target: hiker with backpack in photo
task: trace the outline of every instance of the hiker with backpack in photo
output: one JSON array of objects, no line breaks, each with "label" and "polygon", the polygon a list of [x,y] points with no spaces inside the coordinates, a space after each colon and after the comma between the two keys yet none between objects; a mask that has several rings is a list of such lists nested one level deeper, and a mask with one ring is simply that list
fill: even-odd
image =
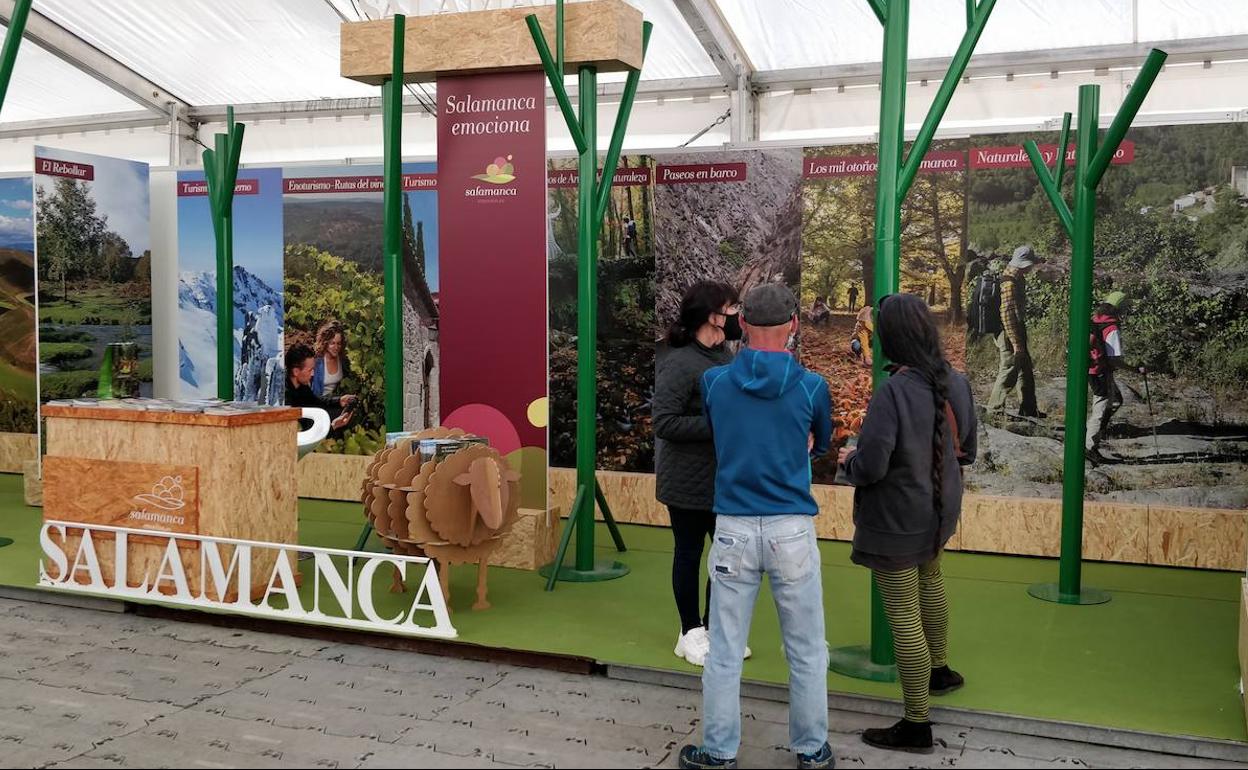
[{"label": "hiker with backpack in photo", "polygon": [[1000,369],[987,406],[989,412],[1004,411],[1007,394],[1016,393],[1020,401],[1018,416],[1025,418],[1039,418],[1047,416],[1040,412],[1037,404],[1033,361],[1030,352],[1025,322],[1026,310],[1026,275],[1038,262],[1031,245],[1018,247],[1000,278],[1000,331],[993,335],[1000,354]]},{"label": "hiker with backpack in photo", "polygon": [[965,684],[962,676],[948,666],[948,608],[941,564],[943,549],[958,527],[962,503],[962,467],[974,462],[977,451],[977,423],[971,387],[965,376],[950,369],[934,316],[921,298],[905,293],[884,297],[879,303],[878,328],[882,352],[892,364],[889,377],[871,398],[857,445],[840,449],[839,462],[847,481],[855,487],[852,562],[869,568],[880,592],[890,626],[905,705],[904,718],[891,727],[865,730],[862,741],[878,748],[923,753],[933,751],[932,727],[929,718],[929,696],[949,693]]},{"label": "hiker with backpack in photo", "polygon": [[[1089,458],[1095,463],[1108,459],[1101,453],[1101,445],[1114,415],[1123,404],[1123,394],[1116,380],[1116,371],[1124,366],[1124,352],[1120,329],[1121,319],[1126,310],[1126,294],[1120,291],[1113,291],[1095,308],[1091,319],[1089,381],[1093,396],[1092,415],[1087,427],[1086,448]],[[1144,374],[1147,370],[1142,367],[1138,370]]]}]

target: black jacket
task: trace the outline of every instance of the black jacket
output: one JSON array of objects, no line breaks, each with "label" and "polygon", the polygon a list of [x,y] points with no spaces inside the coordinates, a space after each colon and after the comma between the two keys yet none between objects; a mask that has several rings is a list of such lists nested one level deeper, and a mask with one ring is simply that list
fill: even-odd
[{"label": "black jacket", "polygon": [[[955,532],[961,510],[963,487],[960,463],[956,453],[952,426],[947,430],[944,450],[942,512],[938,518],[934,504],[931,471],[933,460],[932,438],[936,414],[932,387],[919,371],[905,370],[891,376],[871,399],[856,450],[845,465],[846,479],[855,486],[854,517],[855,528],[853,561],[879,569],[900,569],[930,560]],[[962,374],[950,372],[949,399],[955,418],[962,451],[961,465],[970,465],[976,457],[977,423],[970,384]]]},{"label": "black jacket", "polygon": [[652,413],[656,444],[656,498],[667,506],[709,511],[713,509],[715,496],[716,456],[710,425],[704,414],[700,382],[703,373],[709,368],[730,363],[733,355],[723,348],[707,348],[695,341],[683,347],[671,348],[658,363]]}]

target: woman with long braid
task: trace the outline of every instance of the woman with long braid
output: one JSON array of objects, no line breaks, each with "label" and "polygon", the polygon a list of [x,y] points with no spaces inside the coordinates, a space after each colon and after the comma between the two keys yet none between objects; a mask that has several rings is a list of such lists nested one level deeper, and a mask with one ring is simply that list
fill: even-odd
[{"label": "woman with long braid", "polygon": [[948,609],[940,563],[943,548],[957,528],[962,502],[961,467],[975,460],[977,424],[970,385],[964,376],[951,370],[943,352],[937,326],[927,305],[917,296],[902,294],[886,297],[879,305],[876,328],[884,355],[891,363],[889,380],[872,396],[856,449],[841,449],[840,460],[849,482],[855,486],[853,561],[871,569],[885,606],[892,633],[905,704],[905,717],[892,727],[864,731],[863,741],[880,748],[929,753],[933,748],[928,695],[943,695],[964,685],[963,677],[947,666]]}]

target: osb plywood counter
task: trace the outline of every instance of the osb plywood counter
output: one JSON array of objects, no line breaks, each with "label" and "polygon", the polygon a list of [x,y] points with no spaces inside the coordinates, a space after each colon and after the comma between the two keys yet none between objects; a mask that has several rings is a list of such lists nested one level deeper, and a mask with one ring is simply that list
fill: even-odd
[{"label": "osb plywood counter", "polygon": [[[43,462],[44,518],[48,520],[89,523],[148,530],[297,544],[296,436],[300,410],[278,409],[232,415],[137,411],[90,407],[46,406],[41,413],[46,418],[47,454]],[[131,538],[126,579],[131,586],[154,581],[164,552],[165,538]],[[191,591],[198,594],[201,568],[198,543],[181,540],[179,548]],[[252,558],[253,593],[266,587],[276,552],[257,551]],[[97,549],[105,582],[113,583],[113,548]],[[79,537],[71,537],[66,544],[67,553],[75,553]]]}]

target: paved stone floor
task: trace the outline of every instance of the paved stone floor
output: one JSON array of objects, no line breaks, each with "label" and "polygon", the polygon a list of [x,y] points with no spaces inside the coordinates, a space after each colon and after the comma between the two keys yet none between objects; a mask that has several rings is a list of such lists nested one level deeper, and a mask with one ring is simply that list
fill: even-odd
[{"label": "paved stone floor", "polygon": [[[656,686],[153,619],[0,599],[0,767],[126,768],[131,767],[362,768],[523,767],[675,767],[675,753],[698,732],[699,704],[697,693]],[[978,768],[1085,767],[1231,767],[1235,765],[961,728],[938,728],[940,750],[928,757],[891,754],[864,747],[857,736],[863,728],[887,722],[877,717],[833,710],[831,738],[841,767],[955,767]],[[794,759],[781,747],[787,739],[784,704],[746,700],[742,767],[793,767]]]}]

